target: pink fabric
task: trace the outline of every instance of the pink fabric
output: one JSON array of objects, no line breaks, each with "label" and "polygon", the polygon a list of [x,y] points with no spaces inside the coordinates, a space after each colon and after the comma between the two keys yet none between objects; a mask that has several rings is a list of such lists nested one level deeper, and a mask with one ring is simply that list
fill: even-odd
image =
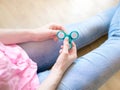
[{"label": "pink fabric", "polygon": [[35,90],[37,89],[39,85],[39,81],[36,73],[37,67],[36,63],[33,62],[24,51],[23,49],[16,45],[5,45],[1,43],[0,44],[0,90]]}]

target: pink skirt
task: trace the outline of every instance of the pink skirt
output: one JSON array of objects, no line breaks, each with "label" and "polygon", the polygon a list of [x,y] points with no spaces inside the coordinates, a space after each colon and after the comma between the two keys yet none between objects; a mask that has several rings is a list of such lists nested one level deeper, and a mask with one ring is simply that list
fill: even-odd
[{"label": "pink skirt", "polygon": [[17,45],[5,45],[1,43],[0,44],[0,90],[36,90],[38,88],[39,84],[39,82],[36,71],[37,71],[37,67],[36,63],[31,60],[28,56],[24,50]]}]

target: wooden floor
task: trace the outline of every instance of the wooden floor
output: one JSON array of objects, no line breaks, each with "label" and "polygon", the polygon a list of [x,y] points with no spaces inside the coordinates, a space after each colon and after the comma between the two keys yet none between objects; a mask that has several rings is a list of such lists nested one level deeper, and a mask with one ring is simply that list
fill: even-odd
[{"label": "wooden floor", "polygon": [[[118,0],[0,0],[0,28],[37,28],[41,26],[52,22],[56,23],[65,24],[81,21],[82,21],[90,17],[95,15],[97,13],[113,6],[117,4],[118,2]],[[112,77],[111,77],[109,81],[102,86],[99,90],[120,90],[120,72],[119,72]],[[78,51],[78,55],[80,56],[88,52],[97,47],[106,40],[106,36],[104,36],[92,44]]]}]

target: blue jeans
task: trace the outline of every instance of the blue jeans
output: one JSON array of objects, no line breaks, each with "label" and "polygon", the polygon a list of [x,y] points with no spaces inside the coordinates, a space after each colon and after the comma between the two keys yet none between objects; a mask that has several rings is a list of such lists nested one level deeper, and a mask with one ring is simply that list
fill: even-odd
[{"label": "blue jeans", "polygon": [[[120,69],[120,54],[119,56],[120,50],[120,24],[120,7],[118,6],[116,6],[106,11],[102,12],[91,18],[83,22],[79,23],[72,24],[68,25],[65,26],[66,30],[69,32],[73,30],[77,30],[78,31],[80,35],[79,39],[75,41],[76,44],[78,49],[82,48],[84,46],[89,44],[108,32],[108,38],[101,46],[97,48],[85,55],[78,58],[68,70],[65,74],[59,85],[57,90],[96,90],[106,81],[116,72]],[[40,82],[44,81],[44,80],[48,75],[50,72],[50,70],[48,70],[55,62],[59,54],[60,45],[63,43],[61,41],[55,42],[52,40],[47,40],[49,41],[39,42],[34,42],[24,43],[20,45],[21,47],[25,49],[25,50],[28,54],[38,65],[38,69],[40,72],[38,75],[40,79]]]}]

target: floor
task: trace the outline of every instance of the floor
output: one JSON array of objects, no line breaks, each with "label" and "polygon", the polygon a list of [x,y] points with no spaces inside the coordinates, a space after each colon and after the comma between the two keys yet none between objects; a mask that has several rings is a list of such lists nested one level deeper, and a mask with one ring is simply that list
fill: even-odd
[{"label": "floor", "polygon": [[[0,0],[0,28],[37,28],[49,23],[51,23],[66,24],[76,22],[80,22],[90,17],[95,15],[99,12],[111,7],[117,4],[118,2],[118,0],[79,0]],[[120,72],[119,72],[114,75],[114,76],[110,78],[110,80],[102,86],[99,90],[120,90]],[[103,42],[106,40],[107,36],[105,36],[103,37],[91,44],[78,51],[78,55],[80,56],[88,52],[97,47]]]}]

